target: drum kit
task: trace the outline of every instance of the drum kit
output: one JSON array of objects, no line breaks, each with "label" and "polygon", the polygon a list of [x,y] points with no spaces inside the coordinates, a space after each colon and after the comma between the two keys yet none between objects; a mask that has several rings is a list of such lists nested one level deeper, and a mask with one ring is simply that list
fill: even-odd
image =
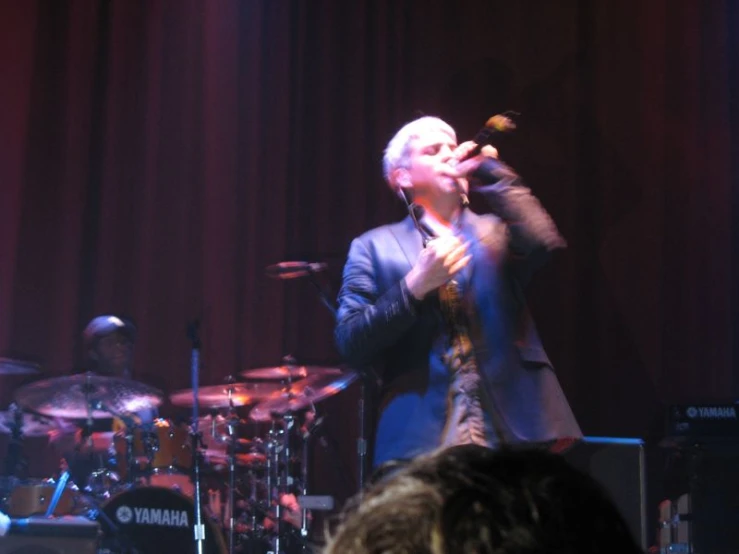
[{"label": "drum kit", "polygon": [[[330,367],[304,366],[286,358],[284,365],[246,370],[225,384],[176,391],[167,397],[158,389],[133,380],[87,373],[40,380],[17,388],[10,411],[0,414],[0,434],[11,435],[2,490],[4,501],[3,511],[16,518],[35,516],[82,516],[99,522],[102,533],[100,553],[130,553],[193,552],[197,541],[198,552],[289,553],[310,551],[311,505],[308,494],[308,453],[311,440],[320,420],[315,405],[347,388],[358,376],[353,372]],[[55,479],[31,480],[14,474],[15,460],[11,460],[24,438],[46,434],[51,437],[74,436],[73,446]],[[176,408],[193,408],[198,420],[188,417],[181,421],[154,417],[166,401]],[[203,540],[193,540],[194,522],[199,521],[202,506]],[[87,465],[82,483],[74,465],[82,459]]]}]

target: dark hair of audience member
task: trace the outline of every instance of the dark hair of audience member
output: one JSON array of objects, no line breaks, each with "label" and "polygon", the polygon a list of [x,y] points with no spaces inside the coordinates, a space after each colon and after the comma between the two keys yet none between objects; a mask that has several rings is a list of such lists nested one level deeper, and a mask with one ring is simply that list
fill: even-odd
[{"label": "dark hair of audience member", "polygon": [[351,501],[342,514],[333,536],[329,537],[324,554],[454,554],[458,553],[505,554],[570,554],[613,553],[626,554],[642,552],[609,496],[594,479],[569,465],[561,456],[534,449],[512,449],[494,450],[472,445],[451,448],[419,459],[369,488],[361,498]]}]

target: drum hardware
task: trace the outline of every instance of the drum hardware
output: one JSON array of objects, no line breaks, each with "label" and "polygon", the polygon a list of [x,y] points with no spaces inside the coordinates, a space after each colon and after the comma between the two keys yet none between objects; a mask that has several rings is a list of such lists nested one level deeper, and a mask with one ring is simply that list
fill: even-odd
[{"label": "drum hardware", "polygon": [[[235,530],[234,525],[235,489],[235,473],[236,469],[235,460],[238,438],[236,432],[236,425],[240,420],[235,411],[235,405],[233,399],[233,388],[229,385],[228,390],[228,412],[226,416],[226,427],[228,439],[229,461],[228,509],[228,514],[229,554],[232,554],[234,550],[234,534]],[[232,379],[230,385],[233,385]]]},{"label": "drum hardware", "polygon": [[306,412],[303,425],[300,430],[303,442],[301,456],[301,486],[300,495],[298,502],[301,509],[301,520],[300,533],[303,540],[307,540],[309,532],[309,508],[301,499],[307,498],[308,492],[309,458],[308,454],[310,440],[314,434],[321,426],[324,420],[324,416],[317,418],[315,405],[310,410]]},{"label": "drum hardware", "polygon": [[295,422],[293,413],[286,413],[279,417],[273,417],[267,445],[267,500],[268,506],[273,507],[275,515],[274,520],[275,531],[271,538],[272,551],[276,554],[283,553],[282,540],[284,535],[283,510],[281,495],[290,493],[288,487],[293,486],[293,479],[290,473],[290,434]]},{"label": "drum hardware", "polygon": [[[310,504],[302,505],[297,498],[307,501],[309,439],[323,418],[315,418],[315,403],[344,389],[355,376],[333,368],[315,368],[290,364],[308,369],[282,371],[282,375],[267,382],[241,382],[211,387],[199,387],[195,376],[188,399],[179,404],[194,407],[191,427],[188,431],[165,420],[155,420],[152,426],[144,425],[130,412],[157,407],[163,398],[156,390],[129,380],[87,374],[46,380],[19,389],[15,395],[17,402],[40,415],[21,414],[24,420],[32,416],[38,425],[52,432],[58,428],[58,420],[43,418],[84,419],[90,431],[95,420],[113,418],[126,425],[115,437],[111,431],[113,467],[100,463],[83,483],[85,495],[75,496],[75,514],[82,509],[89,517],[101,523],[109,540],[116,540],[119,546],[143,552],[136,542],[128,540],[129,530],[111,512],[115,498],[145,490],[177,493],[169,488],[176,479],[184,479],[197,489],[188,499],[193,512],[188,516],[190,547],[194,536],[199,551],[225,538],[227,530],[230,553],[244,541],[265,541],[274,552],[290,552],[308,535]],[[213,533],[213,521],[201,515],[198,523],[198,503],[207,499],[203,485],[221,477],[203,474],[203,455],[222,459],[228,468],[228,480],[223,476],[223,530]],[[246,424],[255,424],[265,420],[240,419],[238,407],[262,405],[259,412],[269,411],[271,427],[266,435],[250,437]],[[46,484],[40,497],[43,510],[49,508],[45,501],[57,494],[57,514],[73,491],[68,474],[62,474],[65,485]],[[201,406],[226,411],[206,424],[198,412]],[[214,440],[204,449],[204,433]],[[193,469],[191,478],[181,472],[189,468]],[[200,360],[195,352],[192,366]],[[306,416],[302,428],[300,422],[304,411]],[[153,513],[164,506],[152,506]],[[3,420],[0,412],[0,433]]]},{"label": "drum hardware", "polygon": [[121,480],[119,475],[115,472],[106,468],[103,468],[92,472],[88,478],[84,490],[88,494],[95,498],[106,500],[110,498],[114,492],[120,490],[121,486]]}]

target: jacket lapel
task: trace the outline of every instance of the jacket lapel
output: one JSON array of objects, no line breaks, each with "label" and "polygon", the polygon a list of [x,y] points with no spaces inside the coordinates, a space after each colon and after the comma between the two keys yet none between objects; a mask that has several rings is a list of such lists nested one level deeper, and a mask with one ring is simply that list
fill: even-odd
[{"label": "jacket lapel", "polygon": [[412,268],[419,256],[423,246],[421,235],[415,227],[410,216],[407,216],[405,219],[390,228],[400,248],[404,254],[409,264],[409,270]]}]

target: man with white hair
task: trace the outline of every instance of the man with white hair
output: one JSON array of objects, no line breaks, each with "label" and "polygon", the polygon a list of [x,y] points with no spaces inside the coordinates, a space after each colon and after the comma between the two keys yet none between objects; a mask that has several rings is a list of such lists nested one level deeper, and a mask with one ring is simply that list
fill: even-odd
[{"label": "man with white hair", "polygon": [[[447,123],[435,117],[422,117],[403,126],[388,144],[384,158],[384,176],[391,189],[409,207],[409,216],[400,222],[371,229],[352,242],[344,270],[335,333],[336,343],[345,360],[356,366],[372,365],[383,379],[374,446],[374,466],[410,459],[438,448],[462,444],[477,444],[493,447],[513,443],[552,445],[579,439],[581,433],[547,357],[525,303],[523,290],[533,270],[565,243],[549,215],[512,169],[496,159],[497,151],[491,147],[477,155],[475,142],[457,143],[456,134]],[[494,214],[478,215],[466,207],[471,178],[476,185],[471,191],[484,195]]]}]

